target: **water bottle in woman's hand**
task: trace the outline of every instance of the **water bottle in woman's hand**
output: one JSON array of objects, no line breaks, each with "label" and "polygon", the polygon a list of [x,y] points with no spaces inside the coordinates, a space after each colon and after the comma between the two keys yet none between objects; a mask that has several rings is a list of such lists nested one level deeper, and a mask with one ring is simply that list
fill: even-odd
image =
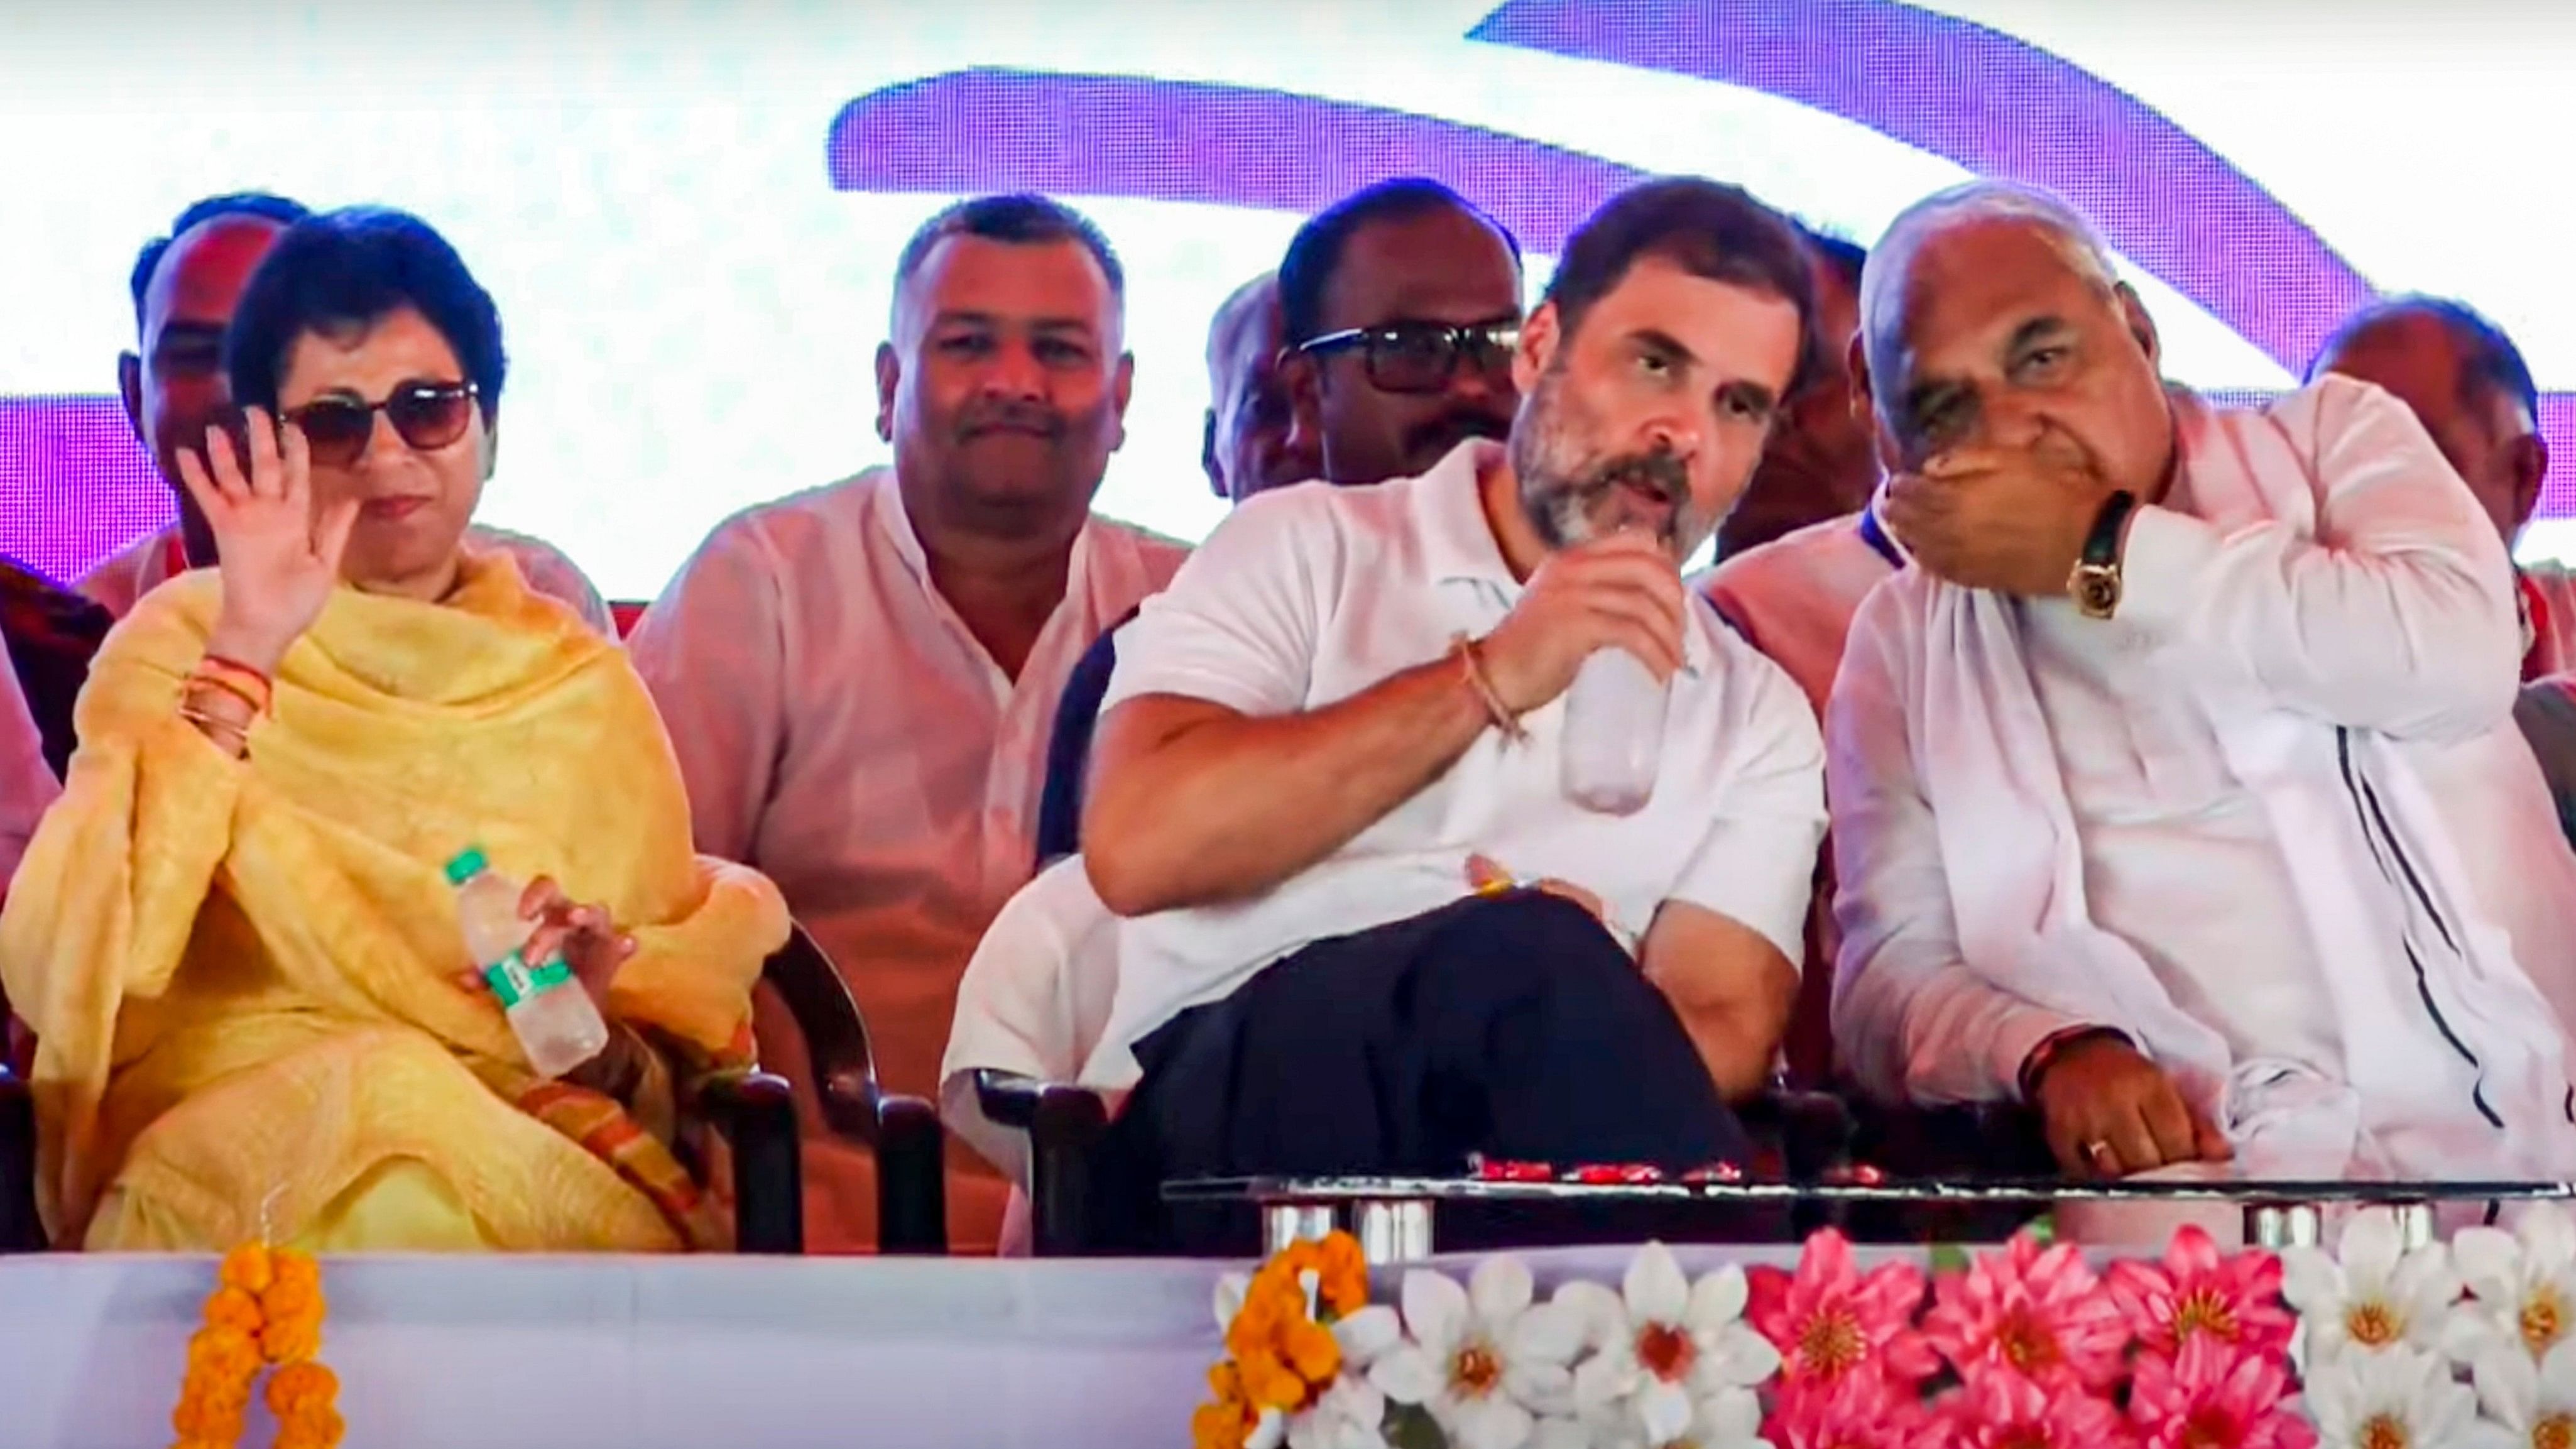
[{"label": "water bottle in woman's hand", "polygon": [[542,963],[527,963],[520,952],[538,924],[522,915],[523,886],[493,871],[480,848],[463,851],[446,865],[446,876],[457,891],[461,926],[473,961],[500,1002],[532,1069],[542,1078],[559,1078],[599,1054],[608,1044],[608,1030],[595,1004],[560,955]]},{"label": "water bottle in woman's hand", "polygon": [[1561,784],[1565,795],[1586,809],[1617,815],[1633,814],[1650,800],[1658,770],[1669,690],[1638,658],[1623,648],[1605,647],[1586,657],[1567,692],[1563,727]]}]

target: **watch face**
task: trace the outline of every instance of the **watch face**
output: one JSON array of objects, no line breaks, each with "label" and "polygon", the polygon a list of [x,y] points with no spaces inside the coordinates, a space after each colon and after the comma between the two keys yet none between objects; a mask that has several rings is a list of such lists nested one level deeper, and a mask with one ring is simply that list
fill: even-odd
[{"label": "watch face", "polygon": [[2100,618],[2110,617],[2120,600],[2120,581],[2116,571],[2091,567],[2078,569],[2072,582],[2075,600],[2080,610],[2089,616]]}]

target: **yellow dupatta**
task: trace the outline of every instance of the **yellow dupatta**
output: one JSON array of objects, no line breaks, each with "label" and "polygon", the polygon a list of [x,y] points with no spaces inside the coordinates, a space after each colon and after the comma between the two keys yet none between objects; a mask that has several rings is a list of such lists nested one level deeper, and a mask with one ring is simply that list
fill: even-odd
[{"label": "yellow dupatta", "polygon": [[39,1206],[57,1242],[106,1247],[221,1247],[260,1232],[337,1247],[670,1248],[722,1235],[708,1208],[651,1189],[681,1175],[667,1153],[603,1096],[534,1081],[494,998],[454,980],[469,963],[442,863],[470,843],[519,880],[551,874],[575,900],[602,902],[640,946],[610,990],[611,1016],[710,1059],[746,1051],[751,985],[788,928],[783,900],[758,873],[693,856],[684,787],[658,716],[621,650],[525,587],[513,563],[472,556],[457,593],[436,605],[340,590],[280,666],[273,715],[255,725],[247,759],[229,758],[175,712],[221,602],[216,573],[189,574],[149,594],[103,645],[78,708],[79,745],[62,798],[39,827],[0,913],[0,979],[39,1039],[32,1080],[40,1122]]}]

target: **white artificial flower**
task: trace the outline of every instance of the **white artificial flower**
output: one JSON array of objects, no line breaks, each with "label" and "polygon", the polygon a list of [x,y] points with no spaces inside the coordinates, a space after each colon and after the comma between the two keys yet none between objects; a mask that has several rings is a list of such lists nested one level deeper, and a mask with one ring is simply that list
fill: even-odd
[{"label": "white artificial flower", "polygon": [[2307,1376],[2305,1402],[2320,1432],[2320,1449],[2503,1449],[2512,1442],[2502,1431],[2478,1418],[2475,1394],[2454,1380],[2445,1358],[2402,1343],[2370,1351],[2335,1354]]},{"label": "white artificial flower", "polygon": [[1452,1449],[1522,1449],[1535,1435],[1539,1415],[1558,1412],[1571,1403],[1571,1362],[1584,1343],[1580,1318],[1556,1304],[1533,1305],[1534,1287],[1528,1268],[1517,1259],[1499,1254],[1479,1262],[1467,1289],[1428,1269],[1408,1272],[1402,1286],[1403,1320],[1411,1340],[1394,1346],[1370,1366],[1368,1380],[1390,1400],[1424,1406],[1443,1430]]},{"label": "white artificial flower", "polygon": [[2473,1298],[2454,1309],[2445,1342],[2457,1363],[2476,1364],[2492,1344],[2515,1345],[2536,1363],[2576,1334],[2576,1222],[2556,1203],[2538,1203],[2525,1210],[2511,1234],[2490,1228],[2465,1228],[2452,1239],[2451,1257]]},{"label": "white artificial flower", "polygon": [[1575,1370],[1574,1396],[1577,1417],[1588,1424],[1608,1423],[1648,1447],[1688,1442],[1694,1426],[1702,1422],[1731,1423],[1735,1401],[1715,1402],[1730,1391],[1751,1389],[1776,1374],[1781,1360],[1774,1346],[1741,1320],[1748,1294],[1744,1270],[1732,1263],[1691,1284],[1668,1248],[1651,1242],[1631,1262],[1618,1297],[1592,1285],[1568,1285],[1557,1301],[1574,1305],[1584,1316],[1587,1339],[1596,1351]]},{"label": "white artificial flower", "polygon": [[2525,1449],[2568,1449],[2576,1444],[2576,1341],[2562,1341],[2536,1363],[2517,1341],[2491,1341],[2473,1369],[2476,1394],[2490,1421],[2507,1436],[2504,1442]]},{"label": "white artificial flower", "polygon": [[2355,1214],[2342,1233],[2338,1256],[2310,1247],[2283,1251],[2284,1295],[2300,1315],[2306,1361],[2311,1368],[2351,1351],[2368,1355],[2403,1346],[2426,1351],[2441,1347],[2451,1309],[2461,1294],[2461,1281],[2443,1244],[2436,1242],[2405,1250],[2393,1211],[2374,1207]]},{"label": "white artificial flower", "polygon": [[1403,1342],[1402,1322],[1392,1307],[1371,1304],[1329,1325],[1342,1357],[1341,1372],[1314,1404],[1287,1422],[1285,1432],[1286,1449],[1384,1449],[1387,1396],[1367,1376],[1374,1364]]}]

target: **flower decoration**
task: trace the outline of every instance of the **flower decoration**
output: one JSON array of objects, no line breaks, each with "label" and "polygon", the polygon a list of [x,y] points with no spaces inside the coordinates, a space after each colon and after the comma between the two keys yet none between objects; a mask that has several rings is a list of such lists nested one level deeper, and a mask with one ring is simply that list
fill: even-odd
[{"label": "flower decoration", "polygon": [[2475,1394],[2452,1377],[2445,1359],[2400,1341],[2365,1351],[2338,1354],[2314,1368],[2307,1379],[2307,1403],[2327,1449],[2475,1449],[2494,1442],[2493,1428],[2478,1421]]},{"label": "flower decoration", "polygon": [[1531,1440],[1540,1416],[1568,1407],[1574,1386],[1570,1363],[1584,1346],[1584,1322],[1575,1310],[1561,1303],[1535,1304],[1533,1277],[1517,1259],[1499,1256],[1482,1261],[1465,1289],[1439,1273],[1419,1269],[1406,1275],[1402,1288],[1403,1322],[1412,1339],[1379,1358],[1368,1378],[1389,1400],[1425,1408],[1458,1449],[1515,1449]]},{"label": "flower decoration", "polygon": [[2314,1248],[2292,1248],[2282,1255],[2285,1295],[2302,1316],[2311,1368],[2345,1352],[2376,1353],[2403,1347],[2428,1351],[2440,1346],[2462,1285],[2445,1246],[2437,1242],[2406,1250],[2393,1212],[2375,1208],[2356,1213],[2344,1228],[2336,1256]]},{"label": "flower decoration", "polygon": [[2130,1334],[2119,1310],[2071,1242],[2044,1248],[2029,1234],[2019,1234],[1998,1254],[1980,1255],[1964,1273],[1946,1274],[1935,1285],[1935,1302],[1924,1318],[1924,1338],[1964,1375],[1991,1369],[2015,1373],[2051,1389],[2070,1385],[2092,1393],[2106,1390],[2120,1375]]},{"label": "flower decoration", "polygon": [[2293,1408],[2285,1350],[2255,1350],[2207,1332],[2184,1336],[2178,1350],[2169,1356],[2150,1352],[2139,1359],[2130,1389],[2129,1416],[2141,1449],[2310,1449],[2318,1440],[2314,1428]]},{"label": "flower decoration", "polygon": [[263,1398],[279,1424],[275,1449],[334,1449],[345,1435],[345,1424],[336,1409],[337,1377],[317,1360],[326,1310],[318,1263],[307,1254],[254,1243],[235,1248],[219,1263],[216,1287],[202,1308],[203,1326],[190,1340],[180,1398],[171,1418],[179,1449],[231,1449],[243,1435],[251,1391],[261,1372],[274,1366]]},{"label": "flower decoration", "polygon": [[1332,1449],[1361,1432],[1381,1437],[1385,1400],[1364,1380],[1344,1381],[1345,1366],[1365,1366],[1394,1343],[1400,1333],[1391,1310],[1367,1304],[1366,1266],[1356,1240],[1338,1232],[1318,1241],[1300,1241],[1267,1262],[1248,1279],[1221,1279],[1215,1305],[1230,1357],[1209,1372],[1212,1399],[1192,1416],[1193,1449]]},{"label": "flower decoration", "polygon": [[2207,1233],[2193,1224],[2178,1230],[2160,1261],[2122,1260],[2109,1266],[2103,1278],[2110,1296],[2145,1351],[2170,1360],[2193,1338],[2204,1336],[2258,1356],[2288,1349],[2297,1324],[2282,1298],[2283,1268],[2277,1256],[2256,1250],[2223,1256]]},{"label": "flower decoration", "polygon": [[2107,1397],[2062,1380],[2052,1388],[2019,1373],[1988,1366],[1935,1406],[1935,1415],[1950,1444],[1959,1449],[2099,1449],[2120,1443],[2127,1430],[2118,1410]]},{"label": "flower decoration", "polygon": [[1750,1292],[1745,1270],[1730,1264],[1692,1284],[1667,1248],[1651,1243],[1633,1258],[1617,1297],[1593,1284],[1569,1284],[1559,1300],[1580,1304],[1598,1350],[1574,1374],[1574,1401],[1579,1418],[1628,1420],[1650,1446],[1681,1440],[1692,1424],[1722,1413],[1714,1402],[1728,1392],[1751,1388],[1771,1378],[1782,1363],[1778,1350],[1743,1320]]},{"label": "flower decoration", "polygon": [[2520,1346],[2509,1342],[2492,1342],[2474,1366],[2473,1381],[2477,1399],[2497,1432],[2496,1441],[2523,1449],[2576,1449],[2576,1341],[2561,1341],[2536,1363]]},{"label": "flower decoration", "polygon": [[2457,1362],[2474,1365],[2492,1345],[2513,1345],[2537,1364],[2576,1335],[2576,1224],[2558,1204],[2543,1202],[2526,1208],[2511,1233],[2480,1227],[2461,1230],[2451,1241],[2451,1259],[2472,1298],[2453,1311],[2444,1342]]},{"label": "flower decoration", "polygon": [[1863,1274],[1857,1270],[1849,1241],[1829,1228],[1808,1239],[1794,1274],[1766,1266],[1750,1270],[1747,1318],[1781,1355],[1781,1379],[1786,1386],[1832,1388],[1849,1376],[1893,1376],[1913,1384],[1931,1375],[1939,1366],[1936,1356],[1912,1326],[1925,1298],[1926,1276],[1911,1263],[1889,1262]]},{"label": "flower decoration", "polygon": [[1874,1374],[1850,1374],[1830,1383],[1811,1382],[1799,1391],[1785,1392],[1765,1431],[1766,1441],[1782,1449],[1950,1449],[1955,1426],[1929,1414],[1915,1386]]}]

